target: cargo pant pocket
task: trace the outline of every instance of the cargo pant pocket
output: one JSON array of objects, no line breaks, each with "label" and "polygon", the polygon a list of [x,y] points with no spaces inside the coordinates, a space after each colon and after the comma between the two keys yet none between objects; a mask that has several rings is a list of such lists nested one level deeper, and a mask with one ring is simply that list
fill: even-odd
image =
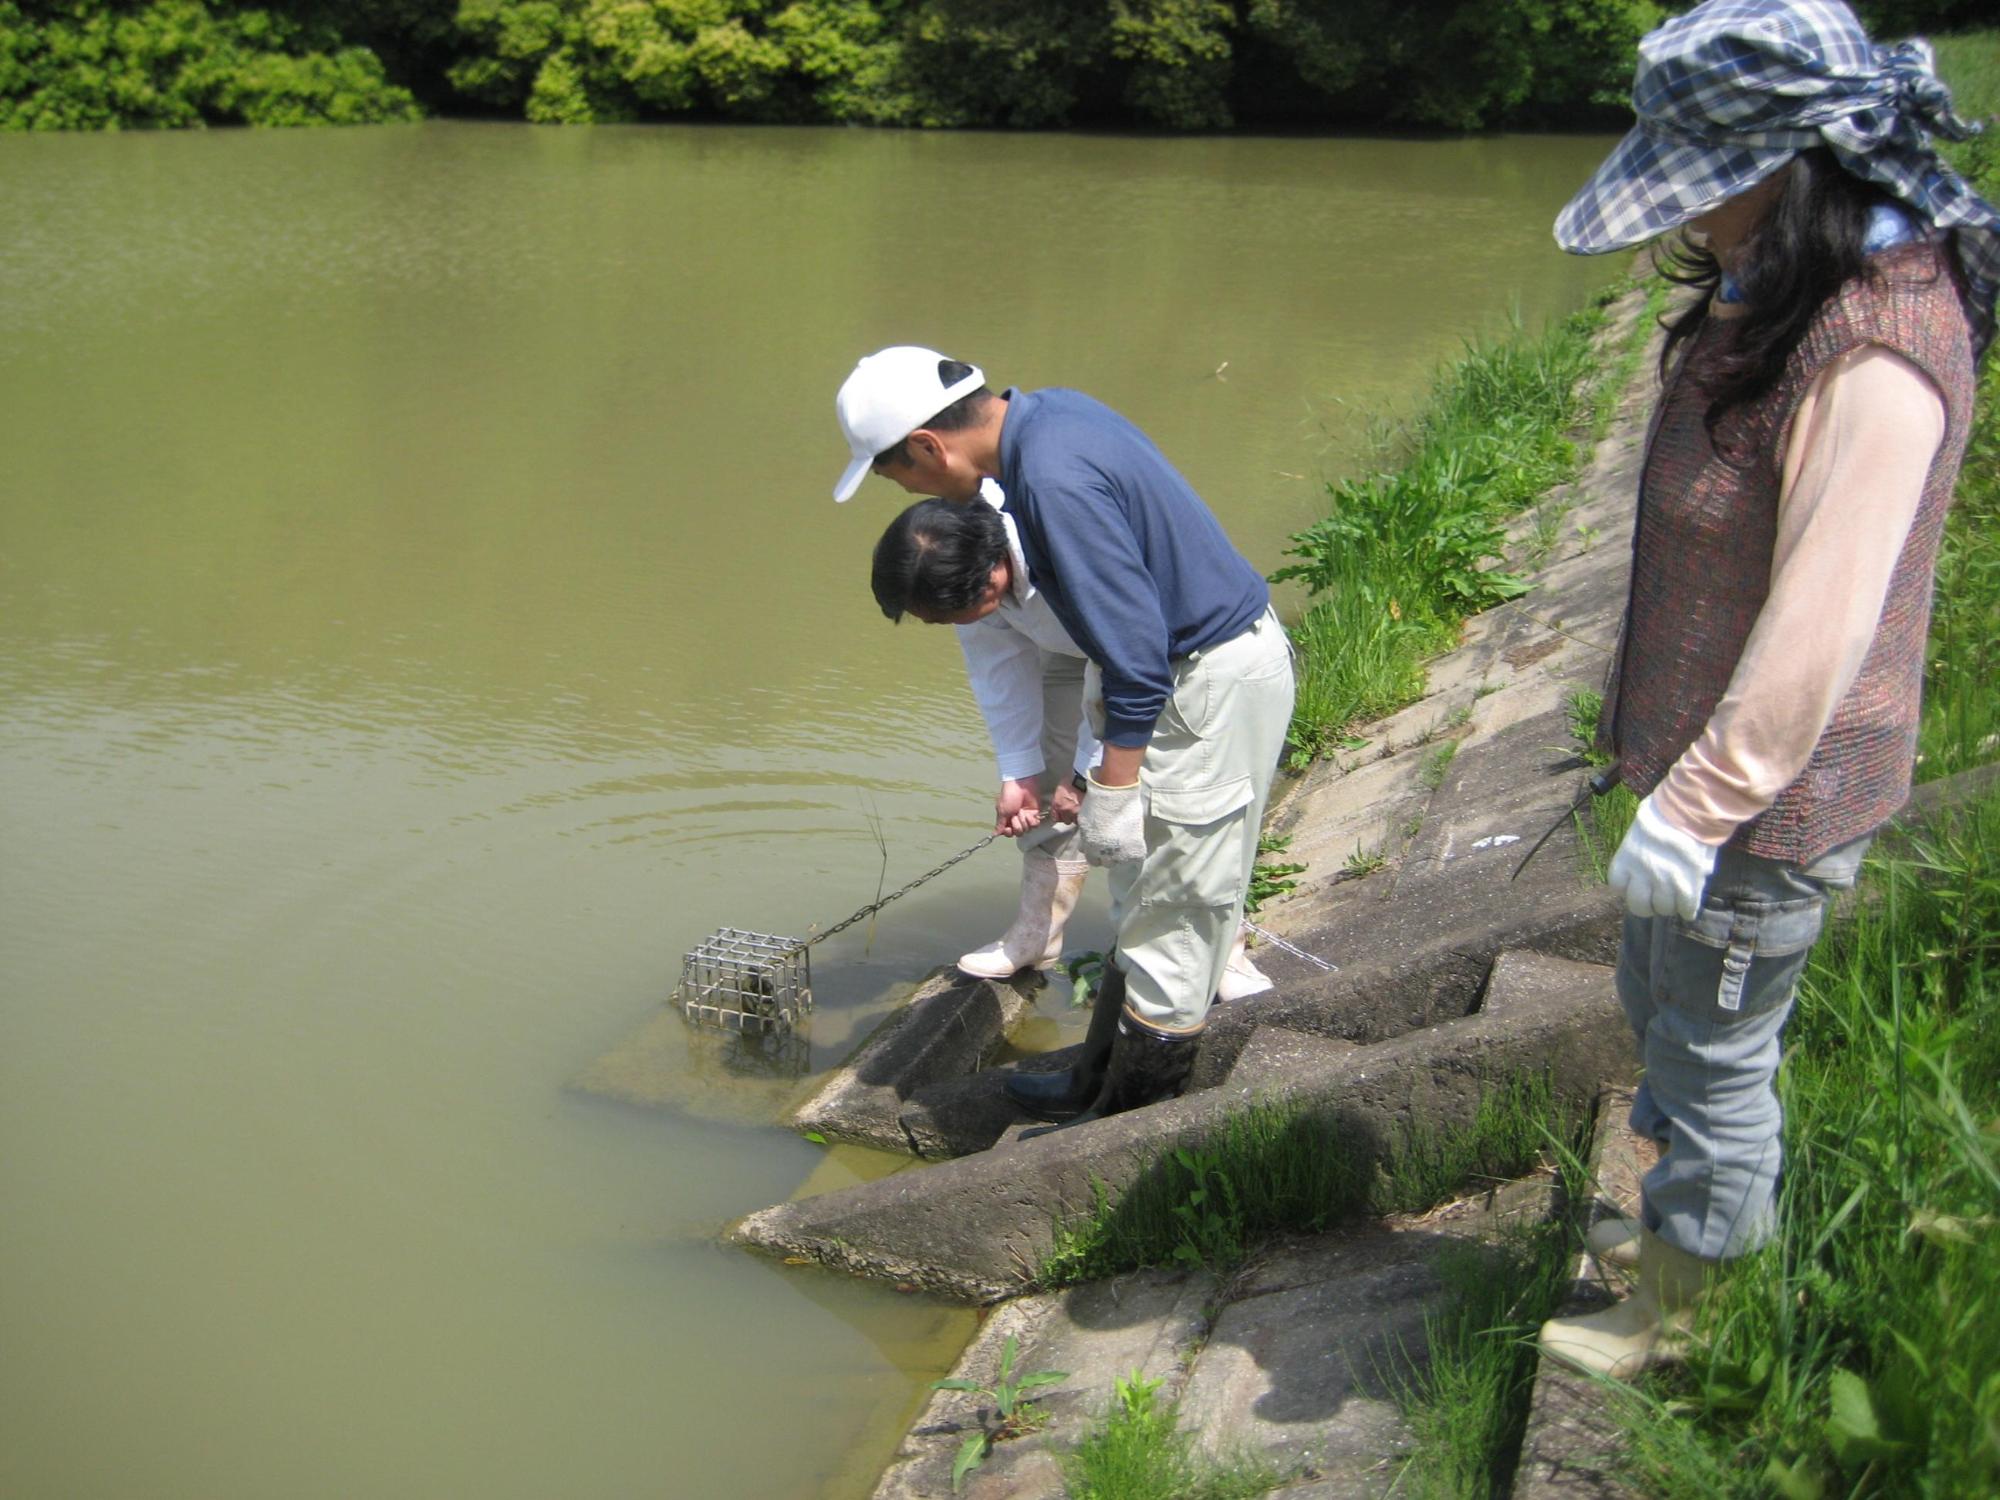
[{"label": "cargo pant pocket", "polygon": [[1198,907],[1231,906],[1242,896],[1245,812],[1255,800],[1255,786],[1249,777],[1196,787],[1146,788],[1148,853],[1139,881],[1138,901],[1140,905]]},{"label": "cargo pant pocket", "polygon": [[1679,1009],[1727,1024],[1789,1003],[1808,956],[1823,927],[1826,905],[1824,896],[1782,900],[1726,899],[1707,904],[1692,921],[1671,919],[1668,932],[1652,953],[1654,997]]}]

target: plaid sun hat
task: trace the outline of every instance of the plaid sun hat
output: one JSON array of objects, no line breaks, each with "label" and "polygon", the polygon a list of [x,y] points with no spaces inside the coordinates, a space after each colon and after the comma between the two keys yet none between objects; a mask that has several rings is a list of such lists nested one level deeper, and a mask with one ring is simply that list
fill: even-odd
[{"label": "plaid sun hat", "polygon": [[1632,91],[1638,122],[1556,219],[1555,238],[1566,252],[1596,254],[1637,246],[1704,213],[1767,178],[1803,150],[1824,145],[1848,172],[1884,187],[1934,230],[1947,233],[1970,287],[1975,350],[1983,351],[1993,334],[1995,297],[2000,291],[2000,214],[1939,159],[1930,141],[1935,134],[1962,141],[1980,129],[1956,116],[1927,42],[1915,39],[1892,48],[1876,46],[1843,0],[1709,0],[1643,38]]}]

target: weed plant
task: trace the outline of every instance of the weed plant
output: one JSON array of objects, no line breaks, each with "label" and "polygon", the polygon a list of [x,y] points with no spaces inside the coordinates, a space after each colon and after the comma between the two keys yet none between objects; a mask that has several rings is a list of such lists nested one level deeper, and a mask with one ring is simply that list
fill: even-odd
[{"label": "weed plant", "polygon": [[1046,1413],[1025,1393],[1068,1380],[1068,1372],[1044,1370],[1017,1376],[1013,1370],[1018,1351],[1018,1339],[1010,1333],[1004,1341],[994,1385],[988,1387],[971,1380],[957,1378],[932,1381],[933,1389],[959,1391],[984,1396],[991,1402],[996,1422],[991,1428],[983,1425],[965,1436],[955,1457],[951,1478],[954,1494],[960,1490],[967,1474],[985,1460],[994,1443],[1022,1435],[1046,1424]]},{"label": "weed plant", "polygon": [[1426,751],[1419,767],[1418,780],[1423,787],[1434,791],[1443,784],[1457,749],[1457,740],[1446,740],[1436,744]]},{"label": "weed plant", "polygon": [[1386,1144],[1332,1117],[1292,1103],[1263,1103],[1228,1120],[1198,1146],[1165,1150],[1115,1202],[1099,1183],[1092,1209],[1056,1226],[1054,1247],[1038,1273],[1042,1285],[1067,1285],[1155,1265],[1233,1266],[1260,1241],[1282,1232],[1318,1232],[1352,1217],[1422,1210],[1448,1200],[1468,1186],[1519,1177],[1536,1167],[1551,1136],[1564,1137],[1571,1117],[1544,1076],[1516,1077],[1483,1090],[1471,1123],[1448,1130],[1417,1120]]},{"label": "weed plant", "polygon": [[1653,1382],[1622,1408],[1642,1492],[1659,1497],[1959,1497],[2000,1494],[2000,1260],[2000,960],[2000,796],[1994,796],[1942,832],[1868,863],[1861,899],[1810,959],[1781,1079],[1789,1148],[1776,1241],[1736,1267],[1704,1307],[1696,1349],[1683,1373]]},{"label": "weed plant", "polygon": [[1306,864],[1270,859],[1287,851],[1291,841],[1290,835],[1265,835],[1259,838],[1257,853],[1245,902],[1245,914],[1255,916],[1269,900],[1293,891],[1296,886],[1295,877],[1307,869]]},{"label": "weed plant", "polygon": [[1087,1436],[1064,1462],[1067,1491],[1072,1500],[1242,1500],[1265,1493],[1284,1481],[1284,1473],[1256,1457],[1221,1463],[1196,1453],[1191,1436],[1179,1427],[1174,1407],[1159,1400],[1160,1380],[1146,1379],[1137,1370],[1115,1380],[1116,1401],[1101,1427]]},{"label": "weed plant", "polygon": [[1359,878],[1383,867],[1386,863],[1386,855],[1379,845],[1364,849],[1357,840],[1355,848],[1343,861],[1343,872],[1351,878]]},{"label": "weed plant", "polygon": [[[1581,851],[1594,879],[1601,882],[1607,877],[1610,860],[1636,816],[1638,798],[1622,783],[1595,797],[1577,814]],[[1592,768],[1608,765],[1611,757],[1596,745],[1596,729],[1602,709],[1602,695],[1593,689],[1575,689],[1567,696],[1566,709],[1572,740],[1581,759]]]}]

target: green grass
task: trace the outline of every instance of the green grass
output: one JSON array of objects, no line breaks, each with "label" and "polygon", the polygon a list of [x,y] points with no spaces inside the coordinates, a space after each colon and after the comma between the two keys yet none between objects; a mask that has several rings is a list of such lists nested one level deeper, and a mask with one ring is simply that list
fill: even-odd
[{"label": "green grass", "polygon": [[1435,744],[1426,750],[1419,767],[1418,778],[1421,785],[1429,790],[1435,790],[1443,783],[1456,753],[1458,742],[1454,740],[1446,740]]},{"label": "green grass", "polygon": [[1116,1381],[1116,1401],[1102,1425],[1084,1438],[1063,1463],[1069,1500],[1246,1500],[1286,1482],[1286,1473],[1254,1456],[1221,1463],[1195,1452],[1192,1436],[1179,1427],[1174,1407],[1158,1400],[1159,1381],[1145,1379],[1136,1371]]},{"label": "green grass", "polygon": [[1574,1235],[1565,1224],[1544,1224],[1517,1232],[1496,1245],[1464,1244],[1445,1248],[1434,1263],[1449,1299],[1444,1310],[1426,1318],[1426,1364],[1404,1386],[1399,1399],[1410,1433],[1409,1455],[1392,1492],[1406,1500],[1459,1500],[1508,1494],[1532,1391],[1537,1359],[1534,1338],[1540,1323],[1555,1312],[1568,1290],[1575,1254]]},{"label": "green grass", "polygon": [[1304,583],[1310,600],[1291,632],[1298,652],[1298,694],[1291,735],[1291,762],[1299,767],[1339,746],[1355,723],[1384,714],[1422,695],[1425,659],[1453,646],[1466,616],[1526,591],[1524,581],[1491,565],[1505,546],[1504,522],[1575,471],[1579,455],[1570,435],[1599,420],[1594,339],[1613,293],[1544,332],[1470,343],[1462,356],[1438,372],[1427,407],[1385,443],[1385,452],[1401,457],[1399,467],[1331,484],[1329,515],[1293,537],[1285,555],[1298,559],[1272,576]]},{"label": "green grass", "polygon": [[1658,1379],[1622,1407],[1639,1488],[1667,1500],[1764,1494],[1954,1498],[2000,1493],[2000,1132],[2000,797],[1989,798],[1944,832],[1866,867],[1866,898],[1811,957],[1779,1086],[1786,1110],[1788,1159],[1775,1244],[1738,1265],[1704,1309],[1700,1343],[1685,1372]]},{"label": "green grass", "polygon": [[1493,1084],[1482,1091],[1472,1122],[1449,1130],[1415,1120],[1391,1141],[1379,1141],[1331,1117],[1294,1104],[1262,1103],[1228,1120],[1198,1147],[1163,1152],[1116,1200],[1099,1184],[1093,1208],[1057,1224],[1052,1251],[1037,1272],[1042,1286],[1067,1285],[1160,1265],[1234,1266],[1261,1241],[1284,1232],[1318,1232],[1350,1218],[1425,1209],[1455,1196],[1469,1186],[1522,1176],[1538,1164],[1550,1138],[1566,1138],[1572,1117],[1545,1077],[1532,1075]]},{"label": "green grass", "polygon": [[1534,336],[1514,325],[1507,337],[1469,343],[1461,357],[1438,371],[1427,407],[1379,445],[1399,467],[1331,484],[1329,516],[1291,538],[1286,554],[1299,560],[1275,572],[1273,581],[1298,580],[1308,588],[1308,605],[1291,629],[1298,656],[1298,691],[1290,739],[1290,764],[1297,769],[1343,745],[1356,724],[1381,716],[1422,696],[1426,659],[1454,646],[1467,616],[1525,592],[1525,581],[1492,565],[1504,549],[1506,520],[1534,504],[1535,522],[1522,553],[1531,568],[1550,558],[1558,547],[1569,504],[1548,494],[1580,465],[1577,437],[1593,444],[1606,434],[1639,362],[1668,288],[1656,280],[1649,288],[1647,306],[1619,348],[1606,360],[1594,343],[1611,303],[1634,287],[1629,280],[1603,292],[1591,306]]},{"label": "green grass", "polygon": [[[1577,815],[1582,856],[1593,878],[1601,883],[1606,877],[1610,860],[1636,815],[1639,799],[1626,787],[1618,784],[1605,793],[1595,797]],[[1602,695],[1593,689],[1574,689],[1567,696],[1566,709],[1572,739],[1582,759],[1593,768],[1609,764],[1610,756],[1596,747],[1596,729],[1602,706]]]},{"label": "green grass", "polygon": [[[1980,387],[1967,454],[1940,554],[1919,747],[1918,779],[1931,779],[2000,758],[2000,695],[1993,687],[2000,670],[2000,357],[1989,354]],[[1955,105],[1963,116],[1991,118],[2000,112],[2000,29],[1936,39],[1940,72],[1953,87]],[[2000,202],[2000,122],[1994,122],[1982,138],[1944,146],[1945,154],[1989,202]]]},{"label": "green grass", "polygon": [[[1966,118],[1989,118],[2000,113],[2000,30],[1985,29],[1932,38],[1940,75],[1951,85],[1955,110]],[[1964,147],[1946,146],[1949,153],[1956,154]]]}]

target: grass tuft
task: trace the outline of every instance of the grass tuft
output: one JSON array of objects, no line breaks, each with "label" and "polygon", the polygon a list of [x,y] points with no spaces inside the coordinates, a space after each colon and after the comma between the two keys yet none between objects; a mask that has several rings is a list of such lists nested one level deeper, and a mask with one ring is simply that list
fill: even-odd
[{"label": "grass tuft", "polygon": [[1224,1463],[1195,1452],[1192,1436],[1179,1427],[1174,1407],[1159,1400],[1160,1383],[1136,1372],[1116,1380],[1116,1401],[1101,1427],[1087,1436],[1063,1462],[1070,1500],[1243,1500],[1265,1493],[1285,1481],[1286,1473],[1258,1457],[1243,1457]]},{"label": "grass tuft", "polygon": [[1292,1103],[1263,1103],[1231,1118],[1198,1147],[1178,1147],[1159,1156],[1115,1202],[1100,1183],[1091,1209],[1056,1225],[1053,1248],[1036,1278],[1045,1286],[1067,1285],[1160,1265],[1234,1266],[1259,1242],[1281,1232],[1319,1232],[1350,1218],[1427,1209],[1477,1185],[1519,1177],[1536,1168],[1551,1137],[1566,1135],[1570,1115],[1546,1077],[1536,1074],[1489,1085],[1482,1091],[1472,1121],[1451,1129],[1414,1119],[1393,1141],[1378,1141],[1350,1124]]},{"label": "grass tuft", "polygon": [[1467,616],[1526,592],[1526,581],[1493,565],[1504,549],[1506,519],[1540,502],[1526,554],[1531,564],[1554,553],[1569,506],[1548,492],[1575,472],[1580,458],[1573,434],[1603,435],[1640,357],[1649,327],[1643,318],[1614,360],[1603,368],[1594,342],[1609,303],[1631,287],[1628,282],[1606,292],[1592,306],[1531,337],[1516,324],[1505,338],[1469,343],[1461,357],[1438,371],[1428,407],[1380,445],[1400,467],[1330,484],[1331,513],[1292,538],[1285,555],[1298,559],[1271,576],[1303,583],[1311,597],[1292,631],[1298,658],[1298,685],[1289,761],[1297,769],[1343,745],[1356,723],[1382,716],[1422,695],[1425,659],[1455,645]]}]

